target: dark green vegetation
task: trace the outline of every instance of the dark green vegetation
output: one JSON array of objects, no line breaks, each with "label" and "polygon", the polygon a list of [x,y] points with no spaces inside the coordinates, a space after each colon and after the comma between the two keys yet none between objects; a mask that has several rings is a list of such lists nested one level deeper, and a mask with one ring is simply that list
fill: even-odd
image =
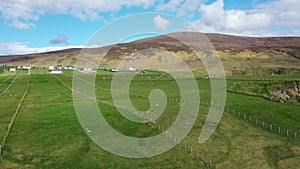
[{"label": "dark green vegetation", "polygon": [[[220,125],[212,137],[205,144],[199,144],[198,139],[202,126],[209,109],[205,106],[201,106],[197,120],[188,136],[180,144],[169,151],[155,157],[143,159],[129,159],[114,155],[100,148],[88,138],[77,119],[72,102],[72,92],[65,86],[72,87],[72,72],[61,75],[40,74],[43,70],[37,70],[32,72],[28,95],[26,96],[16,121],[8,138],[7,144],[3,151],[3,161],[0,161],[0,168],[127,168],[206,168],[197,153],[203,154],[203,160],[208,163],[211,159],[212,165],[222,168],[299,168],[300,148],[300,142],[291,137],[287,137],[265,130],[260,127],[237,118],[229,113],[224,113]],[[282,127],[282,130],[286,129],[299,132],[300,138],[300,122],[299,106],[271,101],[263,98],[228,92],[226,106],[235,111],[245,113],[264,121]],[[123,118],[111,104],[112,103],[110,90],[112,73],[99,71],[96,80],[97,89],[96,93],[99,107],[107,121],[118,131],[128,136],[145,137],[160,134],[159,128],[149,124],[138,124]],[[159,88],[163,90],[168,97],[180,98],[178,87],[172,78],[167,74],[159,72],[153,72],[143,75],[137,75],[133,80],[130,86],[130,98],[137,109],[146,110],[149,106],[149,100],[143,96],[148,96],[151,90]],[[0,96],[1,110],[0,108],[1,134],[5,130],[18,103],[26,88],[26,81],[27,77],[24,72],[15,81],[9,90],[4,95]],[[169,101],[165,112],[155,122],[163,128],[170,126],[175,119],[180,105],[173,101]],[[201,102],[210,103],[210,81],[203,79],[201,73],[195,71],[200,92]],[[6,88],[15,76],[0,76],[0,82],[3,86],[0,86],[0,92]],[[233,83],[242,81],[245,77],[234,77],[238,80],[227,80],[228,86],[234,85]],[[191,156],[189,150],[192,146],[194,152]],[[181,147],[186,143],[188,151]],[[284,78],[299,78],[290,76]]]},{"label": "dark green vegetation", "polygon": [[284,103],[289,103],[293,104],[300,105],[300,81],[296,79],[295,80],[291,79],[285,79],[277,80],[273,79],[269,79],[265,81],[254,80],[246,81],[245,81],[234,83],[228,88],[229,91],[237,93],[241,93],[249,95],[258,96]]}]

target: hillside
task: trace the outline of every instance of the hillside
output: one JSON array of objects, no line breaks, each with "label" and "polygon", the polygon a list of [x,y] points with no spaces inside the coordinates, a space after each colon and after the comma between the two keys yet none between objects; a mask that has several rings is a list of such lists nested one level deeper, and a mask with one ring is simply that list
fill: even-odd
[{"label": "hillside", "polygon": [[[284,73],[299,73],[300,57],[300,37],[244,37],[219,34],[205,34],[213,45],[221,58],[227,73],[239,75],[256,75],[273,73],[277,74]],[[192,46],[196,45],[202,47],[208,46],[205,41],[201,44],[194,44],[198,41],[192,41],[200,34],[193,32],[179,32],[181,33],[176,33],[138,40],[133,42],[113,45],[106,55],[105,58],[101,64],[107,65],[113,67],[117,67],[122,60],[126,59],[130,59],[129,55],[143,49],[150,49],[154,48],[163,49],[175,53],[189,64],[188,65],[195,69],[204,69],[199,60],[191,50],[190,48],[179,41],[169,36],[179,37],[189,42]],[[74,65],[81,49],[77,48],[78,49],[69,49],[58,51],[43,53],[0,57],[0,63],[5,63],[8,65],[29,65],[41,67],[46,67],[50,65]],[[101,48],[87,49],[87,53],[91,54],[91,59],[97,60],[97,54],[107,46]],[[150,56],[154,59],[162,59],[154,53],[144,53]]]}]

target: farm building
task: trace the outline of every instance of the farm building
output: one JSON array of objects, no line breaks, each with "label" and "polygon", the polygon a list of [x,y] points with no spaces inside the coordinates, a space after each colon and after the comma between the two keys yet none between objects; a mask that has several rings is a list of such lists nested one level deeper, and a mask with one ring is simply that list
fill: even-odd
[{"label": "farm building", "polygon": [[56,67],[57,70],[62,70],[62,65],[57,65],[57,69]]},{"label": "farm building", "polygon": [[136,71],[136,68],[132,66],[130,66],[129,69],[129,71]]},{"label": "farm building", "polygon": [[53,66],[49,66],[48,69],[50,70],[54,70],[56,68]]},{"label": "farm building", "polygon": [[25,66],[21,67],[24,69],[31,69],[31,66]]},{"label": "farm building", "polygon": [[16,68],[14,67],[12,67],[8,70],[11,72],[16,72]]},{"label": "farm building", "polygon": [[62,74],[62,70],[58,70],[54,69],[53,71],[52,69],[50,73],[53,74]]},{"label": "farm building", "polygon": [[64,69],[67,70],[74,70],[74,67],[72,66],[65,66]]},{"label": "farm building", "polygon": [[85,68],[84,67],[83,72],[88,73],[93,72],[97,72],[91,68]]},{"label": "farm building", "polygon": [[119,72],[122,71],[118,68],[113,68],[109,71],[114,72]]}]

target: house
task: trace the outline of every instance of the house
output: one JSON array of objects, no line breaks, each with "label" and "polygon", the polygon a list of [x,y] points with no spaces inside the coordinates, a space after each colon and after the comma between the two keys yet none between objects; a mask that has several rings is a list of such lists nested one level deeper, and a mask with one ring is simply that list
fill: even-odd
[{"label": "house", "polygon": [[31,66],[23,66],[23,69],[29,69],[27,70],[31,69]]},{"label": "house", "polygon": [[93,72],[97,72],[91,68],[85,68],[84,67],[83,72],[88,73]]},{"label": "house", "polygon": [[62,65],[57,65],[57,70],[62,70]]},{"label": "house", "polygon": [[54,69],[53,71],[52,69],[50,73],[53,74],[62,74],[62,70],[60,70]]},{"label": "house", "polygon": [[65,66],[64,69],[67,70],[74,70],[74,67],[72,66]]},{"label": "house", "polygon": [[129,67],[129,71],[136,71],[136,68],[131,66]]},{"label": "house", "polygon": [[119,72],[122,71],[118,68],[113,68],[109,71],[114,72]]},{"label": "house", "polygon": [[22,69],[22,66],[18,66],[17,69]]},{"label": "house", "polygon": [[48,69],[50,70],[54,70],[55,69],[54,66],[49,66]]},{"label": "house", "polygon": [[5,67],[7,65],[5,64],[0,64],[0,66]]},{"label": "house", "polygon": [[16,72],[16,68],[14,67],[12,67],[8,70],[11,72]]}]

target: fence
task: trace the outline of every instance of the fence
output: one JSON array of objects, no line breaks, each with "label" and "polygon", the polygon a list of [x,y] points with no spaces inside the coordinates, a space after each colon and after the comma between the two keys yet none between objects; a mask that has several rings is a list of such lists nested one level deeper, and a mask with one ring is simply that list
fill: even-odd
[{"label": "fence", "polygon": [[[166,100],[170,102],[179,103],[184,103],[204,106],[205,107],[218,109],[230,114],[240,119],[262,128],[263,129],[286,137],[295,139],[299,139],[298,133],[300,133],[299,131],[293,130],[288,129],[281,126],[276,125],[257,118],[255,116],[240,112],[230,108],[223,105],[219,105],[213,104],[206,102],[199,102],[199,100],[187,99],[189,100],[183,100],[177,97],[151,97],[136,93],[132,93],[130,94],[144,99],[159,100]],[[193,151],[192,145],[188,145],[180,141],[177,145],[191,155],[197,160],[200,160],[206,167],[211,168],[218,168],[218,165],[213,163],[210,159],[205,159],[203,153],[198,151]],[[136,115],[133,110],[129,107],[125,106],[121,106],[115,105],[107,101],[98,99],[96,100],[112,106],[114,106],[133,113]],[[166,132],[160,125],[156,125],[152,120],[142,115],[138,117],[147,120],[161,132]],[[178,141],[177,138],[172,136],[172,133],[166,133],[165,136],[168,137],[170,141]],[[55,76],[62,84],[64,86],[70,90],[74,92],[71,87],[67,86],[61,79]],[[268,79],[264,81],[271,82],[279,82],[279,80]],[[110,90],[106,89],[95,86],[97,89],[104,90]],[[283,81],[289,81],[291,80],[281,80]],[[262,81],[260,79],[256,81]],[[84,96],[86,94],[80,94]],[[250,79],[246,81],[251,81]],[[255,81],[257,80],[252,80]]]},{"label": "fence", "polygon": [[3,151],[4,148],[9,134],[13,125],[18,114],[24,99],[28,92],[29,91],[30,77],[29,78],[27,82],[27,88],[22,97],[19,104],[18,105],[16,110],[9,124],[8,125],[7,129],[5,133],[2,141],[0,145],[0,157],[2,157]]},{"label": "fence", "polygon": [[10,83],[6,89],[2,92],[1,91],[0,96],[4,95],[9,89],[17,78],[20,76],[20,72]]},{"label": "fence", "polygon": [[[177,138],[172,135],[172,133],[165,132],[164,128],[163,128],[159,125],[158,125],[150,119],[143,115],[139,116],[136,114],[134,112],[131,108],[124,106],[119,106],[104,100],[97,99],[97,101],[99,101],[105,104],[117,107],[124,110],[131,112],[135,115],[136,115],[140,118],[142,118],[146,120],[160,132],[164,132],[165,134],[164,136],[169,138],[169,141],[174,141],[176,144],[178,141],[178,143],[177,146],[181,148],[190,155],[197,160],[201,161],[205,167],[210,168],[218,169],[218,165],[217,164],[213,164],[212,160],[206,159],[205,158],[203,153],[198,151],[193,151],[193,150],[192,146],[185,144],[187,143],[180,142],[179,143]],[[74,92],[77,94],[88,97],[83,93],[80,93],[74,90],[63,82],[60,78],[54,75],[53,75],[61,84],[72,92]],[[162,99],[164,98],[153,97],[151,98],[138,94],[134,94],[137,96],[144,98],[155,99],[155,100]],[[168,98],[166,99],[178,102],[181,99],[175,98]],[[199,106],[199,102],[194,102],[194,104],[198,104]],[[89,98],[87,99],[91,99],[93,98]],[[190,103],[192,103],[191,100]]]}]

